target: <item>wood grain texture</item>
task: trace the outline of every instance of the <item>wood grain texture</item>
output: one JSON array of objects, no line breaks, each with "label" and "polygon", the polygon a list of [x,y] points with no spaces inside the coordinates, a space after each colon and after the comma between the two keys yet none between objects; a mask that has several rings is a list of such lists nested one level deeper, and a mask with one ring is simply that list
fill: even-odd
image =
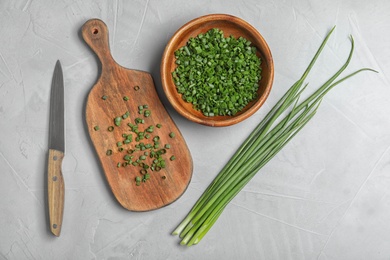
[{"label": "wood grain texture", "polygon": [[[251,25],[245,21],[237,17],[224,14],[209,14],[211,15],[202,16],[191,21],[182,26],[172,37],[165,48],[161,64],[161,78],[164,91],[168,99],[177,112],[186,118],[197,123],[209,126],[221,127],[233,125],[243,121],[256,112],[264,103],[269,95],[272,87],[274,76],[274,67],[272,55],[267,43],[260,33]],[[249,103],[244,109],[233,116],[216,116],[210,117],[204,116],[201,112],[194,109],[191,103],[186,102],[182,99],[182,95],[178,93],[171,74],[176,68],[175,57],[174,52],[187,44],[189,38],[198,36],[201,33],[205,33],[212,28],[218,28],[224,32],[225,38],[231,35],[236,38],[243,37],[250,41],[257,49],[257,56],[261,58],[262,62],[261,67],[262,71],[261,75],[262,77],[259,83],[258,95],[256,99]]]},{"label": "wood grain texture", "polygon": [[[191,178],[193,168],[192,159],[184,138],[162,104],[157,94],[152,77],[149,73],[125,68],[117,64],[113,59],[109,49],[108,30],[106,26],[101,20],[95,19],[86,22],[82,28],[82,35],[85,41],[97,55],[102,65],[102,69],[100,77],[89,93],[86,106],[86,118],[88,130],[109,185],[118,202],[125,208],[132,211],[146,211],[156,209],[172,203],[183,194],[187,187]],[[164,126],[159,129],[155,128],[153,135],[159,134],[161,145],[169,143],[171,147],[166,154],[166,168],[156,171],[149,171],[151,179],[136,186],[135,177],[140,175],[140,169],[131,165],[124,167],[117,167],[118,162],[122,162],[127,150],[133,148],[136,142],[123,145],[124,151],[119,152],[116,142],[123,140],[122,133],[130,134],[128,123],[134,123],[134,118],[143,116],[138,114],[138,106],[147,104],[151,113],[150,117],[144,118],[145,123],[139,126],[142,131],[148,126],[160,123]],[[124,114],[129,110],[129,117],[123,120],[119,127],[114,125],[114,118]],[[106,154],[107,150],[112,150],[113,154],[109,156]],[[115,126],[112,132],[107,130],[109,126]],[[168,137],[171,132],[176,133],[174,138]],[[177,158],[173,161],[167,159],[173,155]],[[130,97],[128,101],[123,100],[124,96]],[[135,90],[134,86],[139,86],[139,90]],[[107,99],[103,100],[101,96],[107,96]],[[99,130],[94,130],[95,126],[99,126]],[[151,141],[143,140],[146,144]]]},{"label": "wood grain texture", "polygon": [[64,153],[60,151],[49,149],[48,162],[48,199],[50,227],[51,232],[56,236],[60,236],[62,226],[64,207],[64,198],[65,188],[64,181],[62,173],[62,162],[64,157]]}]

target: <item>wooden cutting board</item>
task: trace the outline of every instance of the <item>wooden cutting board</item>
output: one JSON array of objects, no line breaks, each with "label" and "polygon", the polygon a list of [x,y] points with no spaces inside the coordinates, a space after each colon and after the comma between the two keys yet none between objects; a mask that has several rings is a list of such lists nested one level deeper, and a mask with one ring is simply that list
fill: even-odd
[{"label": "wooden cutting board", "polygon": [[[191,155],[184,139],[179,130],[159,99],[154,84],[152,76],[146,72],[124,68],[115,62],[110,52],[107,27],[101,20],[93,19],[86,22],[82,28],[82,36],[85,41],[96,54],[101,62],[101,74],[97,82],[90,91],[86,105],[86,120],[89,133],[109,185],[118,202],[125,208],[132,211],[146,211],[156,209],[172,203],[182,195],[186,189],[192,176],[193,166]],[[142,181],[137,181],[137,175]]]}]

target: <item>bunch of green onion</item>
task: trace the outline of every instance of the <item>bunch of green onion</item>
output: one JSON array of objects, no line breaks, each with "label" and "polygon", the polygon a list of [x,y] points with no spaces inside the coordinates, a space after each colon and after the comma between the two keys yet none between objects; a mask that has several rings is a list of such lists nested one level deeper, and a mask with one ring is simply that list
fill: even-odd
[{"label": "bunch of green onion", "polygon": [[[185,218],[173,232],[174,235],[180,235],[181,240],[180,244],[190,246],[199,242],[207,233],[216,221],[228,204],[256,174],[269,161],[304,127],[315,114],[325,94],[338,84],[362,71],[368,70],[374,71],[365,67],[339,79],[340,74],[346,69],[351,60],[354,48],[354,41],[351,36],[351,49],[348,58],[341,68],[328,80],[304,101],[299,100],[301,94],[307,86],[304,82],[334,29],[334,26],[324,40],[301,78],[294,84],[276,104],[248,137],[228,162],[202,195]],[[280,118],[283,114],[284,118]]]}]

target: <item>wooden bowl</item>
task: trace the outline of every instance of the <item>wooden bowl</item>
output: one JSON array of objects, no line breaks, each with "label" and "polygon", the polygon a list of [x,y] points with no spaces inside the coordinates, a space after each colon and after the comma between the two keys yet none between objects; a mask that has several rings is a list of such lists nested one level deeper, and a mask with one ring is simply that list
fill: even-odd
[{"label": "wooden bowl", "polygon": [[[183,25],[173,36],[168,43],[164,51],[161,64],[161,72],[162,86],[167,98],[177,112],[186,118],[197,123],[209,126],[227,126],[239,123],[253,114],[263,105],[269,94],[272,86],[274,75],[274,68],[273,59],[269,48],[265,40],[255,28],[245,21],[239,18],[230,15],[222,14],[212,14],[197,18]],[[257,48],[257,54],[261,59],[262,77],[259,82],[259,86],[257,98],[251,102],[242,110],[233,116],[216,116],[208,117],[203,115],[201,111],[194,110],[191,103],[185,102],[182,98],[181,94],[178,93],[171,74],[176,68],[174,52],[186,44],[190,37],[195,37],[201,33],[205,33],[212,28],[218,28],[224,32],[225,37],[232,35],[237,38],[241,36],[252,42],[252,45]]]}]

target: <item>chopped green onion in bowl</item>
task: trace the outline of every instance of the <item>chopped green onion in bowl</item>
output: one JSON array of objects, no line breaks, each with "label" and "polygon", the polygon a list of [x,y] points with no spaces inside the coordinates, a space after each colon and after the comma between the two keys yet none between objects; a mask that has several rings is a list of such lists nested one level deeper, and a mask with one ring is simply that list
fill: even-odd
[{"label": "chopped green onion in bowl", "polygon": [[[178,113],[189,120],[200,124],[215,127],[221,127],[230,126],[241,122],[249,117],[262,107],[269,95],[272,88],[274,73],[274,67],[272,55],[267,43],[257,29],[242,19],[231,15],[223,14],[211,14],[196,18],[188,22],[176,31],[169,41],[164,51],[161,63],[161,76],[162,86],[169,102]],[[187,78],[182,74],[178,74],[176,70],[188,72],[198,63],[203,66],[192,71],[192,75],[188,74]],[[187,59],[189,54],[198,60],[185,60],[177,62],[177,58],[181,49],[182,56]],[[214,45],[213,38],[205,39],[208,33],[216,34],[220,43]],[[254,71],[245,70],[250,67],[248,63],[259,64]],[[257,78],[259,80],[251,85],[243,81]],[[197,78],[208,79],[204,84],[196,82]],[[247,60],[244,55],[251,55],[256,61]],[[229,54],[239,54],[233,59],[225,57]],[[194,42],[196,37],[200,38],[198,42]],[[258,88],[256,92],[247,91]],[[183,89],[186,83],[189,89]],[[229,92],[227,98],[224,91]],[[212,56],[208,57],[209,49]],[[208,98],[203,93],[210,94]],[[221,74],[225,70],[225,77]],[[256,72],[258,68],[260,75]],[[225,52],[220,52],[223,48]]]},{"label": "chopped green onion in bowl", "polygon": [[223,31],[217,28],[213,28],[205,33],[189,39],[186,45],[175,51],[176,65],[176,69],[171,73],[178,92],[186,102],[192,103],[194,109],[201,111],[206,116],[231,116],[241,111],[250,102],[256,98],[259,87],[258,83],[261,78],[261,59],[256,55],[257,49],[251,45],[251,42],[243,37],[236,38],[232,35],[225,37]]}]

